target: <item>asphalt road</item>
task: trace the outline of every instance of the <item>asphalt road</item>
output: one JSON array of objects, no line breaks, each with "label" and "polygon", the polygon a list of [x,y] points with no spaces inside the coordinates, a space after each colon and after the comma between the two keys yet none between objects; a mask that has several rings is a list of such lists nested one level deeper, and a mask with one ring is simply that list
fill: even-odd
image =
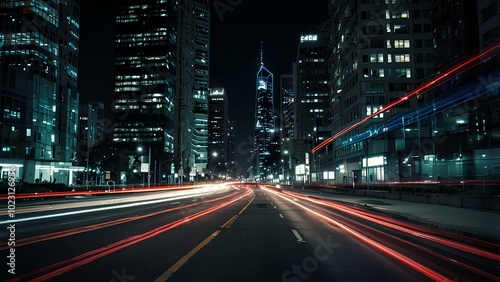
[{"label": "asphalt road", "polygon": [[[474,281],[499,281],[499,245],[417,226],[365,210],[329,200],[305,196],[271,187],[253,187],[241,185],[217,185],[179,191],[149,193],[134,195],[110,195],[110,197],[72,199],[17,206],[16,222],[10,221],[3,214],[0,223],[5,227],[15,224],[15,276],[5,270],[0,276],[3,281],[253,281]],[[6,265],[10,251],[7,241],[9,230],[2,228],[0,248]]]}]

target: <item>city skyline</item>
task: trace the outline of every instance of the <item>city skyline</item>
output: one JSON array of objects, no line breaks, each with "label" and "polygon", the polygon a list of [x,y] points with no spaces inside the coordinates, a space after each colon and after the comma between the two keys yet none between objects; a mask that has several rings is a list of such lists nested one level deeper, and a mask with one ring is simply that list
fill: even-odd
[{"label": "city skyline", "polygon": [[[443,20],[449,13],[449,7],[438,2],[376,1],[336,1],[328,5],[329,20],[317,25],[314,32],[293,34],[286,21],[277,21],[276,13],[285,11],[280,3],[234,2],[227,6],[195,0],[213,10],[210,29],[205,11],[194,12],[193,0],[176,4],[162,0],[144,0],[141,6],[132,1],[117,1],[111,6],[114,31],[107,34],[115,46],[113,52],[96,36],[91,41],[72,31],[71,35],[83,43],[70,42],[58,51],[53,43],[49,51],[56,55],[65,53],[68,49],[79,51],[79,47],[88,48],[96,41],[104,57],[113,62],[114,67],[89,65],[85,55],[69,54],[69,66],[62,69],[74,83],[80,77],[79,88],[94,87],[94,92],[67,91],[73,102],[83,104],[99,102],[107,98],[108,89],[103,84],[83,82],[94,73],[104,72],[113,75],[115,99],[104,112],[114,112],[114,122],[103,122],[103,132],[109,134],[113,129],[113,142],[131,143],[128,149],[134,151],[140,143],[148,143],[151,156],[151,142],[157,142],[161,150],[174,156],[165,157],[175,164],[175,172],[192,168],[196,158],[207,158],[204,148],[205,94],[211,86],[235,87],[233,103],[228,107],[229,116],[237,134],[235,150],[239,157],[236,162],[240,175],[259,153],[255,129],[265,123],[273,124],[265,132],[278,131],[273,121],[259,122],[251,105],[260,101],[253,93],[273,88],[275,84],[247,83],[256,69],[271,69],[276,76],[292,74],[294,99],[294,136],[297,146],[288,157],[291,171],[300,164],[304,166],[303,181],[321,181],[320,169],[343,178],[353,182],[391,181],[419,179],[481,177],[496,173],[493,159],[482,159],[494,154],[496,111],[493,103],[480,103],[480,111],[467,110],[466,116],[448,111],[457,105],[446,100],[461,96],[461,104],[468,102],[471,87],[490,87],[478,78],[498,75],[490,56],[494,55],[499,27],[494,25],[497,6],[490,0],[461,4],[451,19]],[[52,134],[49,147],[36,149],[36,158],[52,158],[60,153],[56,144],[66,147],[65,154],[75,150],[70,139],[56,137],[65,132],[64,115],[72,106],[54,104],[53,112],[61,111],[55,119],[42,121],[60,130]],[[29,73],[33,66],[29,52],[8,50],[14,45],[30,43],[7,28],[2,56],[6,60],[23,54],[28,55],[23,71]],[[452,67],[453,82],[443,81],[430,92],[426,90],[412,99],[432,76],[441,81],[440,73]],[[452,135],[460,142],[453,144],[435,144],[424,152],[418,150],[423,139]],[[30,6],[22,1],[4,6],[16,13],[39,13],[37,6]],[[208,46],[216,52],[225,52],[220,58],[212,54],[212,81],[208,83]],[[5,140],[4,155],[19,157],[17,145]],[[9,107],[3,116],[7,119],[30,118]],[[460,69],[475,59],[485,60],[481,65]],[[302,23],[287,9],[285,15],[298,26]],[[59,79],[58,73],[50,69],[53,59],[44,71]],[[262,114],[271,112],[280,107],[274,104],[269,110],[255,109]],[[274,142],[280,151],[283,144],[266,136],[266,142]],[[208,33],[223,40],[209,43]],[[305,48],[305,44],[319,43],[324,35],[324,44]],[[273,91],[269,100],[275,100],[281,91]],[[256,38],[260,39],[260,52],[255,52]],[[225,69],[227,75],[215,75],[217,69]],[[36,32],[27,31],[25,37],[38,36]],[[268,166],[276,166],[281,160],[271,160]],[[296,51],[296,57],[287,58],[286,53]],[[250,21],[256,15],[255,8],[262,20]],[[93,24],[110,28],[97,19]],[[396,171],[390,175],[385,172],[390,167]],[[330,151],[320,152],[330,143]],[[89,31],[92,24],[82,23]],[[80,29],[80,22],[70,23]],[[194,141],[195,131],[201,139]],[[172,7],[156,9],[155,5]],[[473,9],[477,12],[473,15],[466,14]],[[468,60],[465,65],[458,65],[462,60]],[[269,154],[270,149],[265,149],[261,154]],[[167,50],[155,46],[168,45]],[[308,18],[301,18],[305,22],[312,24]],[[288,36],[295,38],[284,43]],[[487,135],[490,127],[494,134]]]},{"label": "city skyline", "polygon": [[226,281],[362,281],[497,281],[499,276],[500,222],[500,10],[499,0],[453,1],[431,0],[112,0],[99,2],[78,0],[0,0],[0,200],[4,206],[2,224],[6,226],[0,248],[4,251],[5,281]]},{"label": "city skyline", "polygon": [[[229,96],[229,117],[235,122],[236,146],[236,160],[243,170],[248,168],[253,136],[253,124],[254,106],[255,90],[255,72],[259,69],[260,43],[263,42],[265,67],[272,68],[276,77],[291,72],[301,34],[313,33],[316,27],[327,19],[326,2],[321,0],[314,1],[246,1],[235,7],[232,11],[218,12],[212,3],[211,7],[211,22],[210,87],[225,87]],[[112,129],[111,123],[114,63],[114,6],[117,2],[112,0],[101,6],[86,2],[82,3],[82,40],[80,65],[82,74],[79,78],[80,102],[94,102],[98,99],[105,104],[107,118],[104,132],[109,136]],[[284,10],[288,16],[284,21],[271,16],[281,14]],[[275,91],[275,100],[278,101],[279,91]],[[256,13],[261,13],[260,17],[256,17]],[[109,98],[105,93],[110,92]],[[95,68],[98,63],[99,69]],[[265,6],[265,10],[260,9]]]}]

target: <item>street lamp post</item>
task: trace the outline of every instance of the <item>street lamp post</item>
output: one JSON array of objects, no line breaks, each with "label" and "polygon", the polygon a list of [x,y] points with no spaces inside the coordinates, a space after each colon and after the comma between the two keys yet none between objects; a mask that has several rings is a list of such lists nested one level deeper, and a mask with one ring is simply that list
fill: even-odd
[{"label": "street lamp post", "polygon": [[148,165],[148,187],[152,186],[151,185],[151,143],[149,147]]},{"label": "street lamp post", "polygon": [[215,171],[216,167],[220,165],[222,163],[218,163],[218,164],[214,166],[212,173],[213,177],[214,180],[215,178]]},{"label": "street lamp post", "polygon": [[[151,162],[151,143],[149,146],[149,152],[147,166],[148,186],[149,188],[151,185],[151,166],[150,168]],[[137,148],[138,152],[142,152],[143,150],[143,148],[141,147],[139,147]],[[142,161],[141,164],[142,166]],[[144,181],[143,182],[144,184]]]},{"label": "street lamp post", "polygon": [[[211,159],[210,162],[213,165],[215,161],[218,155],[218,154],[215,150],[212,154],[213,158],[213,162]],[[214,165],[216,166],[213,166],[212,171],[212,179],[216,178],[215,177],[214,172],[215,174],[215,168],[216,168],[218,164]]]},{"label": "street lamp post", "polygon": [[284,159],[281,159],[281,172],[283,179],[284,182],[285,180],[285,176],[284,163]]}]

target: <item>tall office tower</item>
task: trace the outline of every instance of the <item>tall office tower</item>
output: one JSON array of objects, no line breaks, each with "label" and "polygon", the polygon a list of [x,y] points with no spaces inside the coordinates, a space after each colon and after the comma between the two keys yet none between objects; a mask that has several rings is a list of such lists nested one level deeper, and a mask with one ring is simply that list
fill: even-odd
[{"label": "tall office tower", "polygon": [[195,26],[195,13],[194,0],[179,1],[179,24],[177,36],[177,74],[175,102],[174,113],[175,111],[174,125],[175,129],[174,140],[174,159],[175,171],[182,177],[188,177],[195,176],[195,153],[194,149],[195,119],[194,109],[195,97],[194,89],[195,85],[195,35],[196,31]]},{"label": "tall office tower", "polygon": [[196,0],[195,3],[195,26],[196,30],[195,35],[195,66],[194,105],[195,130],[194,135],[194,140],[195,164],[198,174],[203,173],[207,167],[208,157],[207,149],[208,145],[208,107],[209,85],[209,64],[210,42],[210,12],[208,0]]},{"label": "tall office tower", "polygon": [[[296,62],[294,65],[294,82],[295,80],[294,90],[295,98],[294,109],[295,123],[294,132],[295,144],[303,143],[301,146],[309,150],[330,136],[331,132],[329,117],[329,80],[327,58],[327,47],[329,43],[328,33],[324,32],[319,32],[315,34],[301,35],[297,50]],[[305,154],[291,156],[300,163],[305,165],[304,175],[306,182],[310,172],[316,172],[315,162],[306,160],[309,158],[313,159],[313,157]],[[310,175],[316,179],[317,174]]]},{"label": "tall office tower", "polygon": [[295,80],[294,93],[296,101],[294,109],[295,119],[294,136],[299,139],[308,140],[312,139],[315,130],[321,127],[327,127],[328,121],[328,104],[329,92],[328,67],[326,59],[327,53],[326,49],[329,43],[328,37],[328,33],[318,33],[316,34],[302,35],[298,45],[296,61],[294,65]]},{"label": "tall office tower", "polygon": [[[174,105],[176,86],[177,64],[178,16],[178,5],[176,1],[136,0],[120,0],[117,5],[116,26],[115,90],[113,141],[124,144],[134,151],[141,147],[145,150],[142,154],[148,155],[148,148],[153,158],[149,161],[149,172],[153,170],[154,161],[161,162],[172,160],[174,149]],[[166,169],[159,174],[170,174],[171,167],[169,162],[161,167]]]},{"label": "tall office tower", "polygon": [[210,90],[209,101],[209,112],[208,119],[209,135],[208,139],[209,167],[212,179],[216,173],[223,169],[228,160],[228,136],[229,132],[228,127],[228,102],[226,93],[224,88],[213,88]]},{"label": "tall office tower", "polygon": [[74,183],[72,162],[74,162],[77,154],[78,95],[77,90],[80,7],[76,1],[60,1],[41,0],[37,1],[3,1],[0,5],[0,107],[3,113],[0,117],[1,124],[0,137],[1,142],[0,163],[2,181],[7,181],[9,169],[16,167],[15,175],[21,180],[28,182],[44,181],[70,184]]},{"label": "tall office tower", "polygon": [[182,174],[192,180],[199,174],[204,174],[203,168],[206,168],[208,139],[207,126],[209,63],[209,21],[210,17],[209,10],[209,4],[207,0],[187,0],[179,2],[179,19],[178,48],[176,105],[175,112],[175,135],[174,156],[176,171],[182,170]]},{"label": "tall office tower", "polygon": [[[405,126],[401,126],[401,119],[392,119],[397,115],[402,114],[410,108],[415,108],[421,100],[412,99],[391,110],[374,114],[388,104],[399,99],[412,90],[434,72],[432,30],[431,26],[429,1],[401,1],[387,0],[365,1],[360,0],[352,1],[343,0],[329,3],[329,12],[331,19],[331,55],[329,60],[331,77],[332,126],[332,134],[336,137],[328,147],[336,174],[336,180],[342,183],[381,181],[408,180],[424,176],[429,165],[422,155],[412,158],[413,152],[417,152],[415,139],[430,137],[430,128],[425,124],[409,123],[406,116]],[[394,127],[376,130],[390,122],[398,125]],[[365,122],[359,123],[366,117],[370,117]]]},{"label": "tall office tower", "polygon": [[[281,75],[280,80],[281,100],[280,125],[281,152],[282,172],[284,181],[289,181],[291,174],[292,176],[291,161],[291,149],[292,139],[294,135],[294,103],[295,99],[293,90],[294,86],[294,75],[290,74],[285,75]],[[294,69],[296,64],[294,63]]]},{"label": "tall office tower", "polygon": [[255,124],[254,139],[254,153],[253,151],[255,161],[254,166],[254,178],[258,180],[263,180],[270,174],[268,160],[271,156],[271,149],[270,151],[271,140],[275,132],[275,120],[273,98],[273,74],[265,68],[262,59],[262,48],[261,50],[261,65],[257,73],[256,88]]}]

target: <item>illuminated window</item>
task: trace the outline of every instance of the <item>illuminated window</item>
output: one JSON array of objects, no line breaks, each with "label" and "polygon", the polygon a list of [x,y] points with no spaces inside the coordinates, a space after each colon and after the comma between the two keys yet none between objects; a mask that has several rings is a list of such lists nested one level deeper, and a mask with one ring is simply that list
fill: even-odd
[{"label": "illuminated window", "polygon": [[[379,106],[374,105],[367,105],[366,108],[366,116],[369,116],[378,111],[384,108],[382,107],[384,106],[378,105]],[[385,114],[381,113],[377,115],[372,118],[383,118]]]},{"label": "illuminated window", "polygon": [[394,40],[394,47],[397,48],[410,48],[410,44],[409,40]]},{"label": "illuminated window", "polygon": [[396,54],[395,57],[395,62],[410,62],[410,55],[408,54]]},{"label": "illuminated window", "polygon": [[384,54],[370,54],[370,62],[373,63],[377,62],[380,63],[384,62]]},{"label": "illuminated window", "polygon": [[380,68],[368,69],[364,68],[366,69],[363,69],[364,75],[364,77],[385,77],[384,68]]}]

